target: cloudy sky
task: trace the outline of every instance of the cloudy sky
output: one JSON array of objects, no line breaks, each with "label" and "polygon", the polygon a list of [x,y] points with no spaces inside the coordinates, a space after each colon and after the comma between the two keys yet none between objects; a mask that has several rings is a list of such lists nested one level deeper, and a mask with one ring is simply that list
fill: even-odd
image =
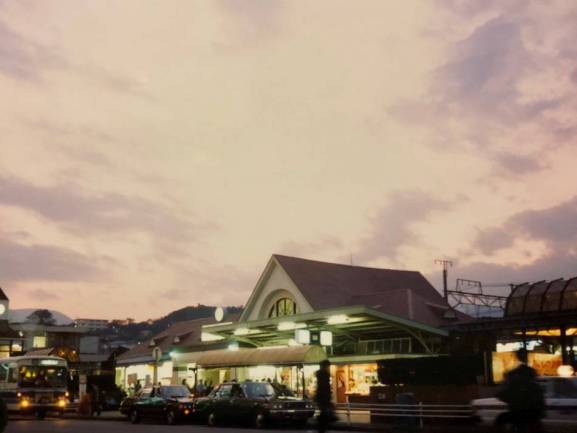
[{"label": "cloudy sky", "polygon": [[257,0],[0,0],[0,284],[11,298],[13,308],[52,307],[75,317],[157,317],[186,304],[243,304],[272,252],[347,263],[423,271],[439,288],[439,270],[433,259],[452,258],[451,285],[457,277],[481,280],[487,284],[577,276],[577,1],[507,1]]}]

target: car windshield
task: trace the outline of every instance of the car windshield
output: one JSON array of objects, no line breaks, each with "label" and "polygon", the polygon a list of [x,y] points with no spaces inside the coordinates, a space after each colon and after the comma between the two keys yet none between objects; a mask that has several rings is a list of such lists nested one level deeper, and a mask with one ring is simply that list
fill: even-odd
[{"label": "car windshield", "polygon": [[269,398],[274,397],[276,394],[274,389],[270,383],[266,382],[260,383],[256,382],[254,383],[249,383],[243,384],[243,389],[247,397],[252,398],[263,398],[261,397]]},{"label": "car windshield", "polygon": [[19,370],[19,385],[22,387],[34,387],[47,388],[66,387],[67,383],[66,367],[30,366],[21,366]]},{"label": "car windshield", "polygon": [[188,397],[190,394],[189,390],[184,386],[165,386],[161,388],[160,387],[161,393],[161,395],[166,398],[179,398]]}]

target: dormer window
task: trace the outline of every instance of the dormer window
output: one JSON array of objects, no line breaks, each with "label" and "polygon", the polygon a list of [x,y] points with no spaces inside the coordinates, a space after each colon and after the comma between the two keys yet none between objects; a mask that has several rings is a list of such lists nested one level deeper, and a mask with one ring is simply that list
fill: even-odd
[{"label": "dormer window", "polygon": [[179,344],[180,342],[181,341],[179,336],[175,336],[173,340],[173,344]]},{"label": "dormer window", "polygon": [[153,347],[156,346],[156,343],[154,339],[151,339],[149,343],[149,347]]},{"label": "dormer window", "polygon": [[274,303],[270,309],[268,317],[271,318],[287,316],[296,314],[297,310],[296,303],[292,299],[286,298],[281,298]]}]

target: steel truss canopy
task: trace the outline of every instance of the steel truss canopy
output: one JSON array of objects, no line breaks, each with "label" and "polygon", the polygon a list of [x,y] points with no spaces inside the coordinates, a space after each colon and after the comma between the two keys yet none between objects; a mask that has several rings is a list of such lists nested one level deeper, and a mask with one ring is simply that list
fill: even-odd
[{"label": "steel truss canopy", "polygon": [[384,338],[388,336],[409,335],[422,342],[425,336],[448,336],[448,331],[407,319],[388,314],[366,306],[352,306],[326,310],[318,310],[314,312],[253,321],[222,324],[203,325],[203,332],[217,338],[234,340],[260,346],[279,344],[285,344],[295,336],[295,329],[307,329],[311,331],[317,331],[326,330],[331,331],[336,338],[347,338],[353,340],[372,338]]}]

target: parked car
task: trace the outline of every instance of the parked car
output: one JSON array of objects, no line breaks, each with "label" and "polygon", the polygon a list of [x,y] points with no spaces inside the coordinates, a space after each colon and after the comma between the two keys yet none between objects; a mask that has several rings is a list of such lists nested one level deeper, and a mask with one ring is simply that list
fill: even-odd
[{"label": "parked car", "polygon": [[163,420],[168,424],[175,424],[183,421],[192,419],[193,415],[193,400],[187,387],[180,385],[171,385],[144,389],[136,396],[132,398],[128,398],[123,401],[120,409],[121,413],[128,415],[132,423],[138,423],[143,418],[149,418]]},{"label": "parked car", "polygon": [[[564,378],[562,377],[540,377],[538,381],[544,392],[547,407],[546,416],[543,421],[544,425],[552,429],[559,427],[571,427],[577,429],[577,377]],[[507,405],[496,397],[473,400],[471,403],[474,413],[478,420],[484,424],[494,425],[497,416],[507,411]]]},{"label": "parked car", "polygon": [[200,398],[195,401],[195,411],[197,416],[205,420],[209,426],[213,426],[230,421],[242,423],[249,423],[258,428],[277,421],[287,421],[297,425],[305,425],[314,414],[314,407],[311,401],[301,399],[286,395],[279,395],[269,382],[252,382],[248,381],[241,383],[224,383],[215,388],[208,397]]},{"label": "parked car", "polygon": [[120,413],[128,417],[130,415],[134,402],[144,394],[150,395],[152,391],[152,388],[145,388],[136,392],[134,395],[125,397],[121,402],[119,408]]}]

